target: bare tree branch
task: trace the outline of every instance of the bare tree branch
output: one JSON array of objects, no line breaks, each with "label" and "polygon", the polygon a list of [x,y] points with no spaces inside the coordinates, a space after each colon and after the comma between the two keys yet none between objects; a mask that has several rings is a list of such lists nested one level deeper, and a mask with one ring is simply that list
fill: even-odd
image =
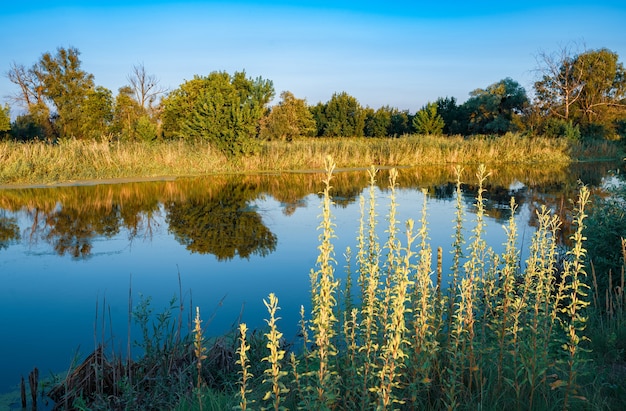
[{"label": "bare tree branch", "polygon": [[148,75],[145,70],[143,63],[138,65],[133,66],[131,74],[127,78],[133,91],[136,101],[145,109],[150,109],[159,95],[164,94],[167,90],[164,88],[159,87],[159,80],[153,75]]}]

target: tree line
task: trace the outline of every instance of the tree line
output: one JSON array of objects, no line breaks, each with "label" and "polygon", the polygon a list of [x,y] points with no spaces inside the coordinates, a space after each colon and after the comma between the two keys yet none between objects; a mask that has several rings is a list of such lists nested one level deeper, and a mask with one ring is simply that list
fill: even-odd
[{"label": "tree line", "polygon": [[46,52],[31,68],[13,62],[6,75],[19,91],[10,98],[13,105],[24,109],[12,122],[9,105],[0,106],[0,137],[23,141],[38,140],[54,141],[65,138],[151,141],[161,139],[200,139],[210,142],[227,154],[233,155],[253,153],[262,140],[290,140],[301,137],[396,137],[411,133],[444,135],[501,135],[509,132],[575,139],[626,139],[626,71],[617,54],[607,49],[587,50],[576,53],[566,47],[554,54],[539,54],[538,80],[534,83],[533,98],[515,80],[508,78],[471,92],[468,100],[460,105],[454,97],[443,97],[428,103],[415,113],[387,106],[376,109],[362,106],[356,98],[345,92],[334,93],[329,101],[311,105],[287,91],[282,92],[278,103],[270,107],[275,91],[271,80],[248,77],[245,72],[228,73],[215,71],[205,76],[198,75],[170,91],[161,88],[156,77],[147,73],[143,65],[134,66],[127,79],[128,84],[120,88],[114,98],[112,91],[95,84],[93,75],[82,70],[79,49],[57,48],[56,54]]}]

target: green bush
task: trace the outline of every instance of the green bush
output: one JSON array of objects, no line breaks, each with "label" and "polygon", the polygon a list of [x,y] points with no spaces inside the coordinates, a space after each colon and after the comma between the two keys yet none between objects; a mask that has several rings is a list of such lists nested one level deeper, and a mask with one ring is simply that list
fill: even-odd
[{"label": "green bush", "polygon": [[[587,241],[588,259],[593,265],[597,278],[600,296],[603,296],[607,289],[616,285],[624,262],[621,247],[621,239],[626,237],[626,187],[620,178],[617,185],[609,190],[609,195],[605,197],[595,196],[586,225],[585,234]],[[609,270],[613,276],[613,284],[609,284]]]}]

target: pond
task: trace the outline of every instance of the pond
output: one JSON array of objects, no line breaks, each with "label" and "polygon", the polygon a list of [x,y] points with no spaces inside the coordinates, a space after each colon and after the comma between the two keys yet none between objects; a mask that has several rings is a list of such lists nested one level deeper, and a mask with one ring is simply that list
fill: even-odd
[{"label": "pond", "polygon": [[[21,378],[37,367],[42,378],[67,369],[74,357],[84,358],[100,343],[125,355],[129,341],[141,339],[136,325],[129,326],[129,309],[148,299],[155,315],[173,306],[172,316],[178,316],[181,305],[185,325],[199,306],[208,335],[222,335],[243,321],[252,329],[263,327],[266,310],[262,299],[275,292],[281,308],[279,326],[288,341],[296,338],[301,305],[309,307],[310,272],[316,265],[323,184],[323,173],[288,173],[253,175],[224,175],[138,183],[87,185],[0,190],[0,356],[0,393],[15,390]],[[526,248],[534,229],[536,209],[543,204],[565,217],[571,208],[570,200],[576,197],[579,180],[593,188],[601,187],[619,166],[608,162],[567,166],[520,168],[490,168],[486,195],[488,244],[498,252],[507,238],[503,228],[511,214],[509,203],[512,195],[519,205],[514,216],[520,229],[519,247]],[[399,169],[396,218],[403,224],[409,217],[419,225],[426,191],[429,237],[432,248],[443,247],[443,273],[450,267],[455,215],[455,172],[452,166]],[[364,170],[337,172],[332,181],[335,260],[337,277],[344,278],[345,252],[348,246],[355,250],[363,197],[367,214],[371,191],[376,196],[377,234],[382,244],[386,238],[386,217],[389,210],[388,170],[379,170],[374,188],[370,191],[368,171]],[[476,167],[466,167],[462,177],[466,240],[471,235],[476,189]],[[567,239],[568,227],[565,223],[562,235]],[[138,348],[131,344],[132,353],[137,356]]]}]

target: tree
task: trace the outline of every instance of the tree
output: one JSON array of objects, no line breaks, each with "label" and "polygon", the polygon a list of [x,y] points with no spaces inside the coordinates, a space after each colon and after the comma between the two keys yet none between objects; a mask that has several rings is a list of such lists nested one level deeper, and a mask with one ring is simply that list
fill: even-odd
[{"label": "tree", "polygon": [[203,254],[210,253],[216,256],[219,261],[231,260],[236,256],[242,258],[248,258],[254,255],[267,256],[275,250],[277,242],[277,237],[268,227],[264,225],[262,217],[250,207],[250,203],[258,194],[258,187],[253,184],[237,184],[228,181],[222,188],[204,196],[188,198],[184,201],[169,201],[164,204],[167,215],[168,230],[174,235],[175,239],[192,252]]},{"label": "tree", "polygon": [[132,73],[128,76],[129,86],[120,91],[120,110],[125,113],[124,123],[126,127],[122,127],[125,138],[138,139],[144,141],[152,141],[157,137],[158,129],[158,110],[155,110],[154,104],[158,97],[165,93],[166,89],[159,87],[159,81],[156,76],[147,74],[144,66],[142,64],[133,66]]},{"label": "tree", "polygon": [[343,136],[353,136],[358,137],[363,136],[365,121],[365,112],[356,99],[345,92],[334,93],[325,107],[324,113],[326,122],[323,132],[324,136],[332,137]]},{"label": "tree", "polygon": [[[563,120],[558,124],[566,125],[571,124],[573,128],[581,124],[587,135],[596,134],[603,136],[617,132],[619,121],[623,119],[626,108],[626,72],[616,53],[606,49],[588,50],[575,55],[567,48],[563,48],[557,56],[541,54],[542,65],[539,70],[543,77],[535,83],[536,98],[535,103],[543,112],[545,121],[555,118]],[[556,124],[553,120],[550,124]]]},{"label": "tree", "polygon": [[131,74],[127,77],[134,96],[135,100],[140,106],[146,110],[150,110],[153,104],[159,96],[165,93],[166,89],[159,87],[159,81],[156,76],[147,74],[143,64],[140,64],[133,66]]},{"label": "tree", "polygon": [[429,103],[418,111],[413,119],[413,125],[417,133],[429,135],[440,135],[442,132],[445,124],[443,118],[437,112],[437,103]]},{"label": "tree", "polygon": [[94,139],[100,139],[109,134],[111,131],[110,127],[112,123],[114,115],[114,105],[111,91],[103,87],[99,86],[94,89],[89,90],[83,105],[81,130],[84,137]]},{"label": "tree", "polygon": [[42,138],[54,138],[57,134],[53,123],[51,117],[50,109],[46,101],[42,79],[36,65],[27,70],[24,65],[19,65],[14,62],[7,73],[7,79],[19,87],[19,92],[11,97],[12,101],[17,105],[26,109],[28,114],[20,116],[16,120],[18,127],[16,136],[20,139],[26,140],[35,137]]},{"label": "tree", "polygon": [[84,104],[90,91],[94,88],[93,76],[80,68],[81,62],[79,58],[80,52],[75,47],[66,49],[58,47],[56,55],[44,52],[39,62],[33,69],[37,77],[42,82],[44,96],[51,101],[58,116],[59,130],[62,137],[82,137],[82,129]]},{"label": "tree", "polygon": [[111,131],[123,140],[134,140],[141,139],[137,129],[139,120],[145,113],[144,109],[133,97],[133,89],[129,86],[125,86],[118,89],[118,94],[115,99],[113,118]]},{"label": "tree", "polygon": [[479,134],[486,134],[490,133],[503,134],[509,131],[517,131],[520,116],[525,108],[528,104],[528,99],[524,88],[515,81],[510,78],[506,78],[489,86],[485,89],[476,89],[470,93],[470,99],[463,105],[469,116],[469,132]]},{"label": "tree", "polygon": [[315,122],[317,130],[316,136],[320,137],[324,135],[324,129],[325,131],[327,121],[325,113],[326,107],[326,103],[319,102],[314,106],[309,107],[309,111],[310,111]]},{"label": "tree", "polygon": [[604,120],[612,120],[610,110],[615,109],[622,114],[626,108],[626,72],[622,63],[618,62],[618,55],[606,49],[601,49],[594,51],[588,51],[577,56],[575,63],[582,75],[583,86],[581,86],[579,103],[585,123],[604,122]]},{"label": "tree", "polygon": [[535,83],[536,104],[547,114],[569,120],[572,107],[577,101],[580,96],[579,92],[582,87],[582,73],[575,63],[575,59],[571,54],[570,47],[563,47],[556,53],[550,55],[543,52],[539,54],[540,66],[538,70],[541,74],[541,79]]},{"label": "tree", "polygon": [[443,133],[449,135],[459,134],[463,135],[468,134],[468,122],[469,118],[465,111],[465,107],[457,105],[457,100],[453,97],[446,97],[436,99],[437,109],[437,113],[442,117],[444,124]]},{"label": "tree", "polygon": [[297,99],[290,91],[284,91],[281,95],[282,101],[272,108],[269,114],[261,120],[260,137],[268,140],[275,139],[290,141],[299,136],[314,136],[317,130],[315,121],[304,99]]},{"label": "tree", "polygon": [[4,107],[0,106],[0,138],[6,137],[11,129],[10,113],[10,109],[7,103]]},{"label": "tree", "polygon": [[227,155],[249,154],[255,151],[260,120],[265,114],[267,105],[273,96],[274,91],[272,82],[261,78],[253,79],[247,78],[244,72],[237,72],[232,76],[225,72],[213,72],[205,77],[197,76],[181,85],[179,89],[175,90],[163,100],[162,126],[165,137],[200,139],[208,141]]},{"label": "tree", "polygon": [[391,123],[388,130],[388,136],[400,136],[411,132],[411,126],[413,119],[407,110],[401,111],[396,108],[391,108]]},{"label": "tree", "polygon": [[389,130],[391,126],[392,112],[388,106],[379,108],[375,111],[371,108],[364,109],[365,114],[364,131],[364,135],[367,137],[385,137],[389,135]]}]

